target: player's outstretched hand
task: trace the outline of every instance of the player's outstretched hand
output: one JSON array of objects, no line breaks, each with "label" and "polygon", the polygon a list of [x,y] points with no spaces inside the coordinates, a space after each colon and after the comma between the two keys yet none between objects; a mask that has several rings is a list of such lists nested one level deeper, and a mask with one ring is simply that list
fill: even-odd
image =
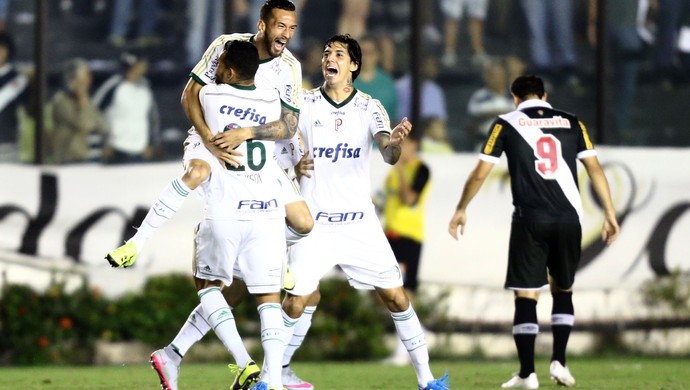
[{"label": "player's outstretched hand", "polygon": [[390,145],[395,146],[400,145],[403,141],[409,134],[412,128],[411,122],[405,116],[401,121],[392,131],[390,137]]},{"label": "player's outstretched hand", "polygon": [[306,151],[300,160],[294,168],[295,169],[295,173],[298,179],[303,176],[310,178],[312,177],[310,171],[314,171],[314,160],[311,158],[309,158],[309,151]]},{"label": "player's outstretched hand", "polygon": [[465,210],[456,210],[456,211],[451,220],[448,227],[448,232],[455,240],[459,240],[458,231],[458,227],[460,231],[460,235],[464,235],[464,229],[466,222],[466,214]]}]

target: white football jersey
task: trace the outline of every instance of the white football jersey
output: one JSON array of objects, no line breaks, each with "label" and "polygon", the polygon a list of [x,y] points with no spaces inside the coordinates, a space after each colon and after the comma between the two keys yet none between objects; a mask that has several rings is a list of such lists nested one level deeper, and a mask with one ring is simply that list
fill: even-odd
[{"label": "white football jersey", "polygon": [[[285,106],[294,111],[300,111],[300,94],[302,82],[301,64],[286,47],[280,56],[261,61],[255,77],[255,85],[259,88],[269,88],[278,90],[280,98]],[[248,33],[223,34],[212,42],[205,52],[202,58],[192,70],[190,76],[203,85],[214,84],[219,58],[223,51],[225,43],[232,40],[250,41],[254,34]]]},{"label": "white football jersey", "polygon": [[[206,152],[211,158],[212,173],[209,179],[199,187],[206,201],[206,219],[237,219],[282,218],[285,214],[283,203],[280,199],[281,190],[278,175],[284,175],[278,166],[273,155],[274,141],[249,140],[236,147],[242,154],[240,167],[222,166],[199,141],[185,147],[198,149],[197,151],[185,150],[185,159],[189,158],[188,154]],[[209,84],[200,89],[200,102],[208,125],[214,135],[235,128],[251,126],[270,122],[280,117],[280,100],[276,90],[226,85]]]},{"label": "white football jersey", "polygon": [[[339,222],[343,218],[347,219],[350,213],[373,212],[370,184],[370,157],[374,136],[380,132],[391,133],[389,116],[379,101],[360,91],[356,91],[346,100],[340,103],[333,101],[319,88],[303,92],[302,108],[299,123],[299,130],[310,158],[314,158],[314,170],[311,178],[302,177],[300,181],[301,192],[308,204],[317,223]],[[328,184],[318,184],[325,180]]]},{"label": "white football jersey", "polygon": [[[300,111],[300,96],[302,85],[302,79],[301,64],[286,47],[280,56],[261,61],[255,77],[255,85],[259,88],[270,88],[278,90],[282,102],[287,108],[296,112]],[[206,50],[202,58],[191,72],[190,76],[203,85],[214,84],[219,58],[223,51],[225,43],[232,40],[250,41],[254,34],[248,33],[237,33],[233,34],[224,34],[215,39]],[[282,168],[286,169],[295,165],[295,161],[299,161],[303,154],[298,154],[302,151],[293,147],[299,144],[297,133],[289,140],[277,140],[274,152]]]}]

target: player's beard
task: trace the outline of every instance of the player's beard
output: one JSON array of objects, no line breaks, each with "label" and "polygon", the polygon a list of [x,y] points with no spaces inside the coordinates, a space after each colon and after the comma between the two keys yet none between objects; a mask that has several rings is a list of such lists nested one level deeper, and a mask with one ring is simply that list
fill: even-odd
[{"label": "player's beard", "polygon": [[285,48],[286,48],[289,41],[288,41],[283,45],[281,49],[277,50],[275,47],[275,44],[277,40],[277,37],[269,37],[267,34],[264,38],[264,44],[270,57],[276,57],[280,56]]}]

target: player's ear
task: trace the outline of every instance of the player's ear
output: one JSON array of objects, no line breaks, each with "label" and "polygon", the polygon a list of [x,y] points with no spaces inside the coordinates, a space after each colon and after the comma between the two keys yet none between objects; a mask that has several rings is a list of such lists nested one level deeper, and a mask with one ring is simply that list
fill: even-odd
[{"label": "player's ear", "polygon": [[225,71],[225,79],[227,84],[232,84],[236,82],[235,77],[236,73],[231,69],[233,68],[226,68]]},{"label": "player's ear", "polygon": [[257,23],[257,27],[260,34],[263,34],[265,29],[265,23],[264,21],[260,19]]},{"label": "player's ear", "polygon": [[353,61],[351,61],[350,66],[350,71],[352,72],[356,71],[359,67],[359,64],[358,64]]}]

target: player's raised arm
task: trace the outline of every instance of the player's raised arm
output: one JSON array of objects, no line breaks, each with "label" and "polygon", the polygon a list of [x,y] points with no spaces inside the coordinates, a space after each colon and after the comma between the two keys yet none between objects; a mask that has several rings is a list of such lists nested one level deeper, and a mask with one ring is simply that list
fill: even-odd
[{"label": "player's raised arm", "polygon": [[385,162],[392,165],[396,163],[400,157],[401,153],[401,145],[403,141],[409,134],[412,128],[412,125],[407,118],[403,118],[399,124],[395,127],[389,135],[385,132],[380,132],[376,134],[375,138],[382,156]]}]

